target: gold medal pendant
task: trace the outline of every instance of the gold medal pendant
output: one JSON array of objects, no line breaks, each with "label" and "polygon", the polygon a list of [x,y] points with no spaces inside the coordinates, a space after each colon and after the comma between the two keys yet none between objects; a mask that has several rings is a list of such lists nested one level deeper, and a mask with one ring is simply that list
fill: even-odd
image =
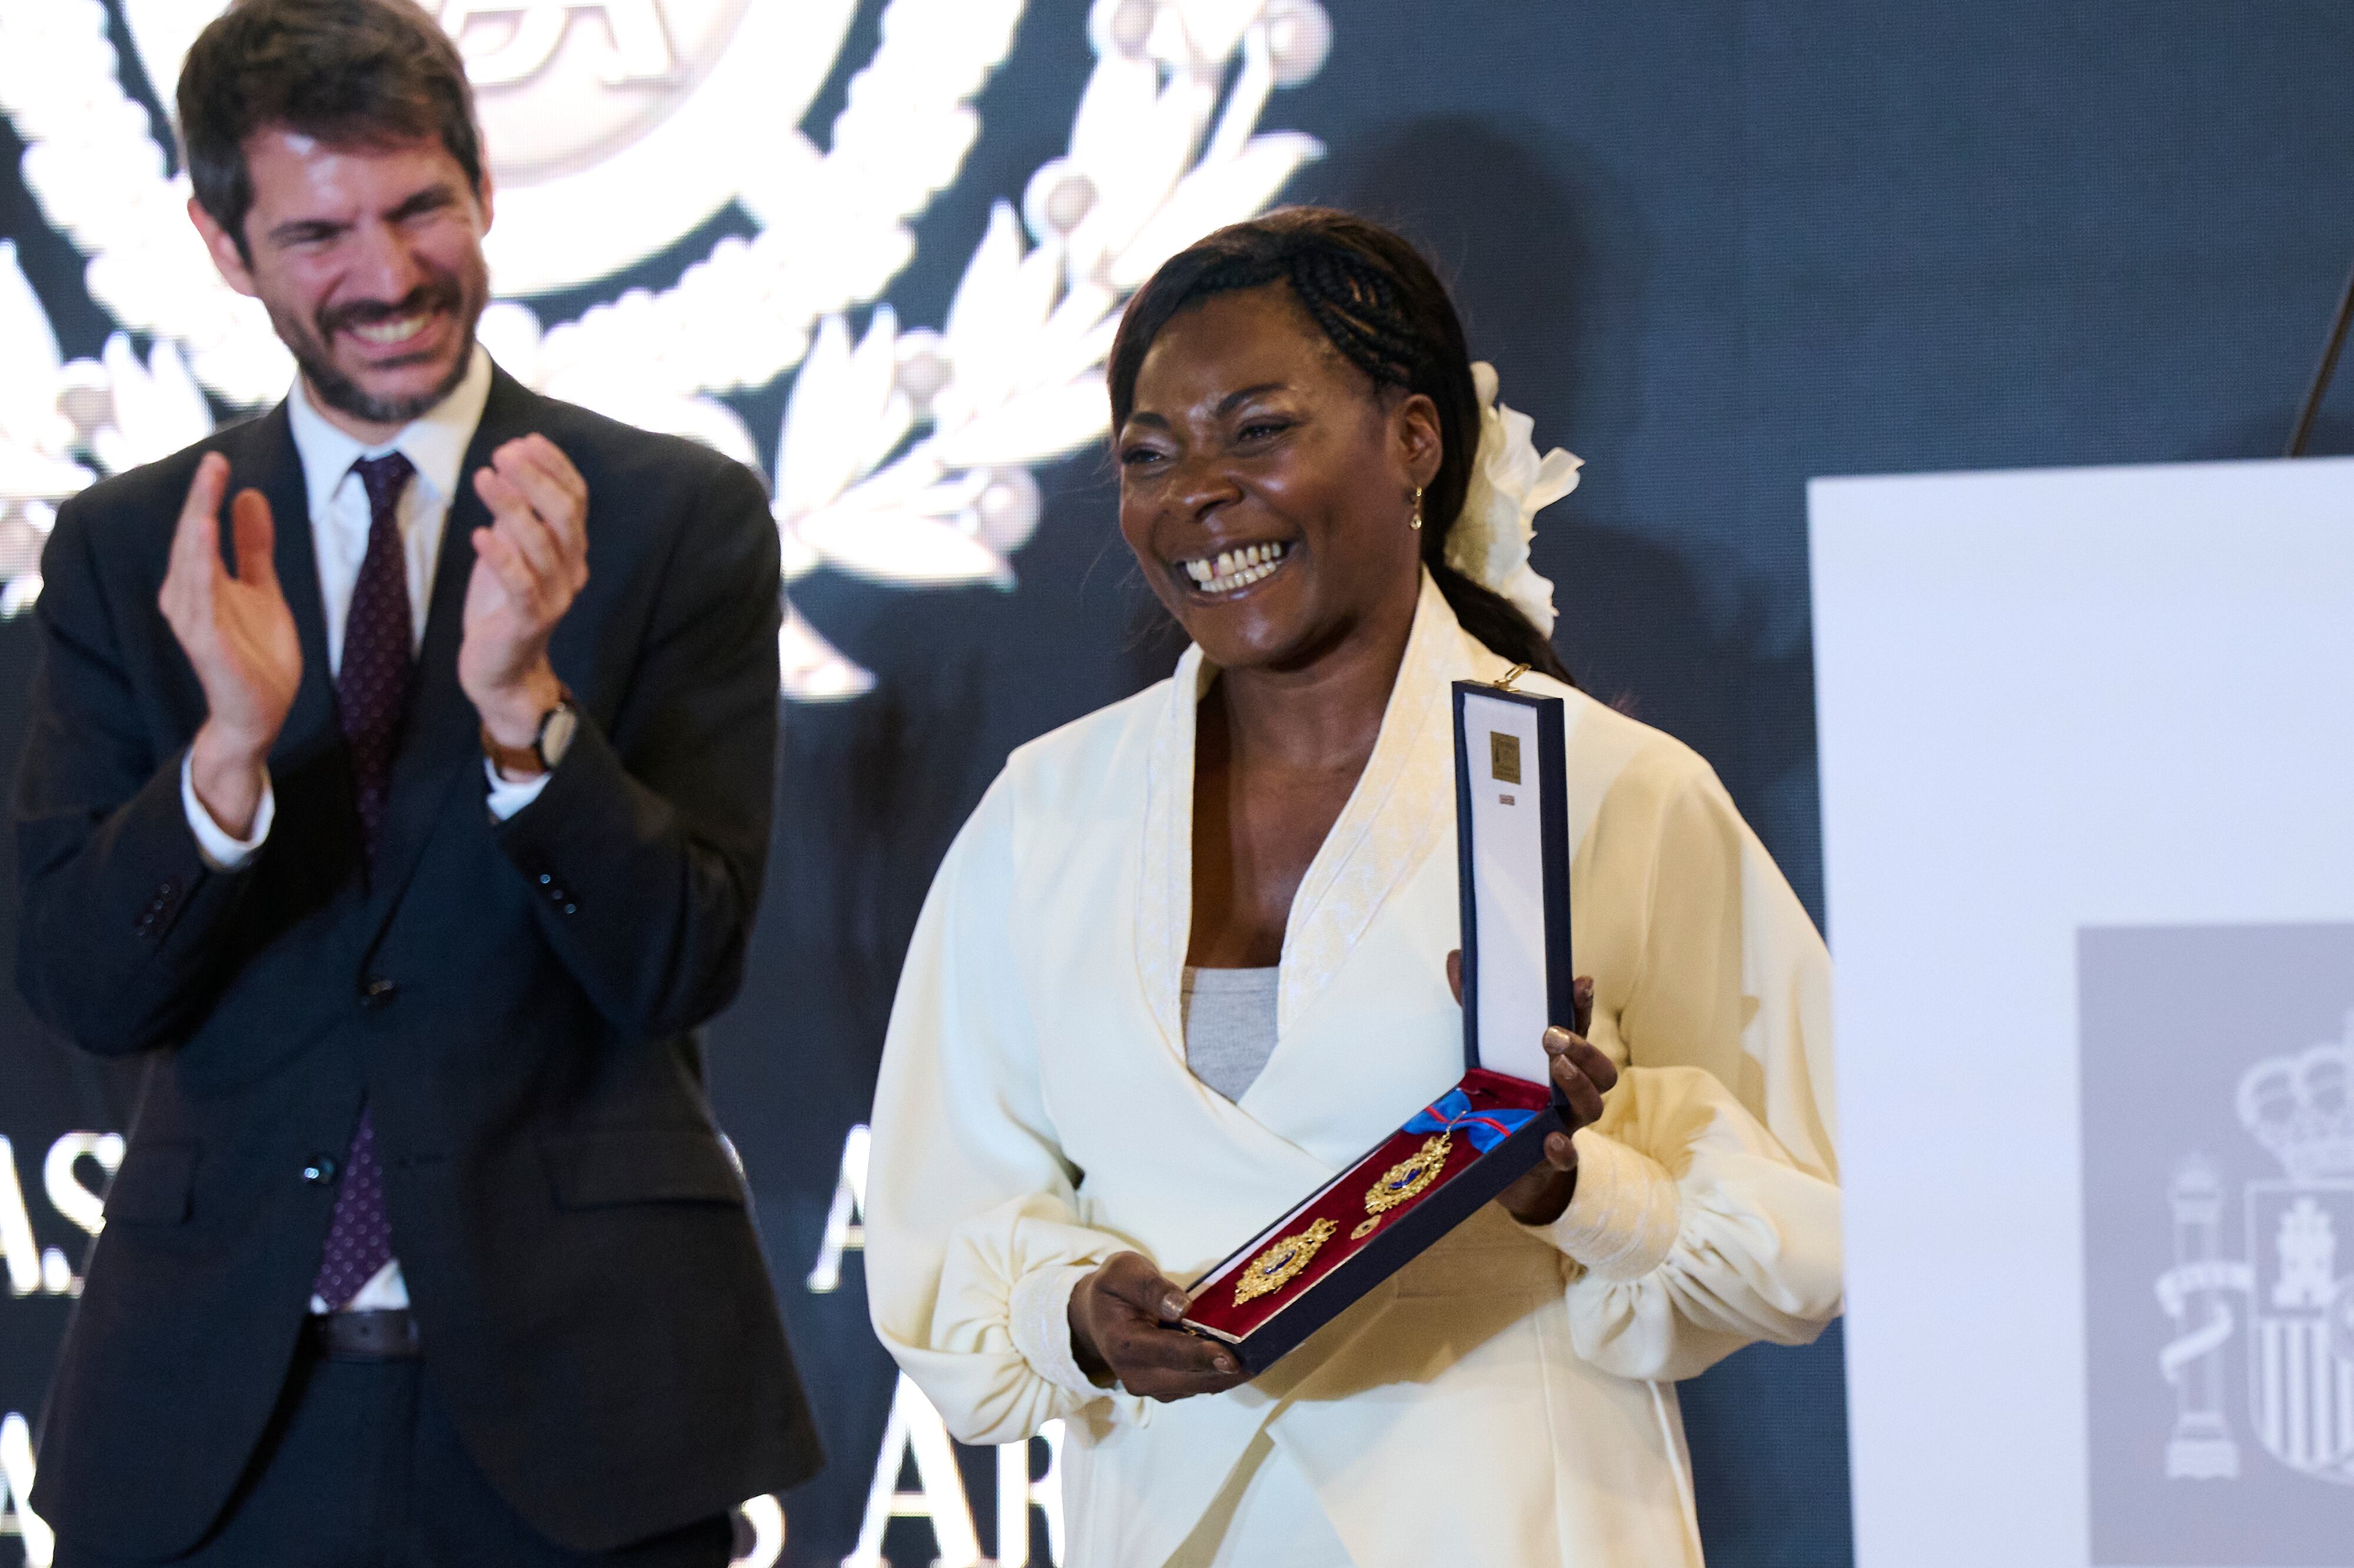
[{"label": "gold medal pendant", "polygon": [[1381,1214],[1411,1200],[1430,1186],[1442,1172],[1451,1150],[1451,1135],[1444,1131],[1426,1139],[1418,1151],[1390,1168],[1365,1194],[1364,1206],[1372,1214]]},{"label": "gold medal pendant", "polygon": [[1282,1289],[1304,1270],[1323,1244],[1335,1233],[1336,1227],[1330,1220],[1318,1219],[1304,1232],[1277,1241],[1251,1261],[1237,1282],[1235,1291],[1235,1306],[1241,1306],[1256,1298]]}]

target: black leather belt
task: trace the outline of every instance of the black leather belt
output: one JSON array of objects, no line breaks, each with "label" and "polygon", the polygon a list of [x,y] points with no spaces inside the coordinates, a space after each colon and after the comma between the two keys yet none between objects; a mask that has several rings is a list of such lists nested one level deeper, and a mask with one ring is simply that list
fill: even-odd
[{"label": "black leather belt", "polygon": [[419,1341],[414,1317],[406,1309],[344,1311],[309,1316],[304,1340],[317,1354],[345,1360],[389,1360],[411,1358],[419,1355]]}]

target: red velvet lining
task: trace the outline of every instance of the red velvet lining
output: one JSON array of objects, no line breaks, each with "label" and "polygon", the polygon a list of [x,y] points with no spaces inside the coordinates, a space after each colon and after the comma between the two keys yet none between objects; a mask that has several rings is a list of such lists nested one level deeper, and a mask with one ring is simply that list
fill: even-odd
[{"label": "red velvet lining", "polygon": [[[1389,1137],[1321,1192],[1308,1207],[1252,1240],[1194,1296],[1187,1319],[1240,1340],[1257,1329],[1413,1210],[1430,1200],[1483,1156],[1469,1137],[1457,1132],[1439,1179],[1402,1204],[1381,1214],[1379,1226],[1360,1239],[1352,1234],[1369,1215],[1364,1202],[1366,1192],[1393,1166],[1419,1151],[1429,1134],[1399,1131]],[[1320,1217],[1335,1227],[1302,1272],[1279,1288],[1237,1306],[1235,1298],[1236,1281],[1247,1266],[1279,1238],[1299,1235]],[[1457,1085],[1475,1112],[1500,1109],[1542,1110],[1550,1101],[1549,1088],[1485,1069],[1471,1069]]]}]

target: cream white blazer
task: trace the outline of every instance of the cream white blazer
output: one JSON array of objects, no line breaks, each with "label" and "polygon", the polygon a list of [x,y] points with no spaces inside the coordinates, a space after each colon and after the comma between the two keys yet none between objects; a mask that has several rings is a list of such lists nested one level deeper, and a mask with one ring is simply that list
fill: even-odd
[{"label": "cream white blazer", "polygon": [[1462,1029],[1443,962],[1459,941],[1449,683],[1500,676],[1505,662],[1466,635],[1426,576],[1409,646],[1369,765],[1297,892],[1281,951],[1277,1049],[1238,1104],[1188,1071],[1178,999],[1189,927],[1195,706],[1214,672],[1191,649],[1172,679],[1017,749],[949,850],[922,912],[898,991],[877,1089],[866,1220],[870,1311],[881,1339],[965,1442],[1007,1443],[1063,1417],[1070,1560],[1082,1567],[1288,1561],[1289,1542],[1336,1537],[1354,1564],[1697,1564],[1701,1559],[1674,1386],[1751,1340],[1807,1342],[1840,1310],[1841,1286],[1827,952],[1804,911],[1704,762],[1676,740],[1539,676],[1521,684],[1564,697],[1575,967],[1596,981],[1591,1039],[1623,1066],[1601,1122],[1580,1132],[1575,1200],[1555,1225],[1524,1228],[1492,1204],[1248,1386],[1164,1405],[1088,1384],[1072,1362],[1062,1312],[1073,1280],[1115,1252],[1133,1248],[1187,1282],[1394,1128],[1460,1075]]}]

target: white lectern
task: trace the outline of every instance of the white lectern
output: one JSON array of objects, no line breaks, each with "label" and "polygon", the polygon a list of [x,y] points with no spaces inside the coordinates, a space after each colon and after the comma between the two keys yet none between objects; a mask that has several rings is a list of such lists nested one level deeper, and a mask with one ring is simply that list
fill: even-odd
[{"label": "white lectern", "polygon": [[1860,1568],[2258,1568],[2354,1563],[2354,460],[1822,480],[1811,486],[1812,569],[1829,934],[1834,954],[1850,1282],[1848,1357]]}]

